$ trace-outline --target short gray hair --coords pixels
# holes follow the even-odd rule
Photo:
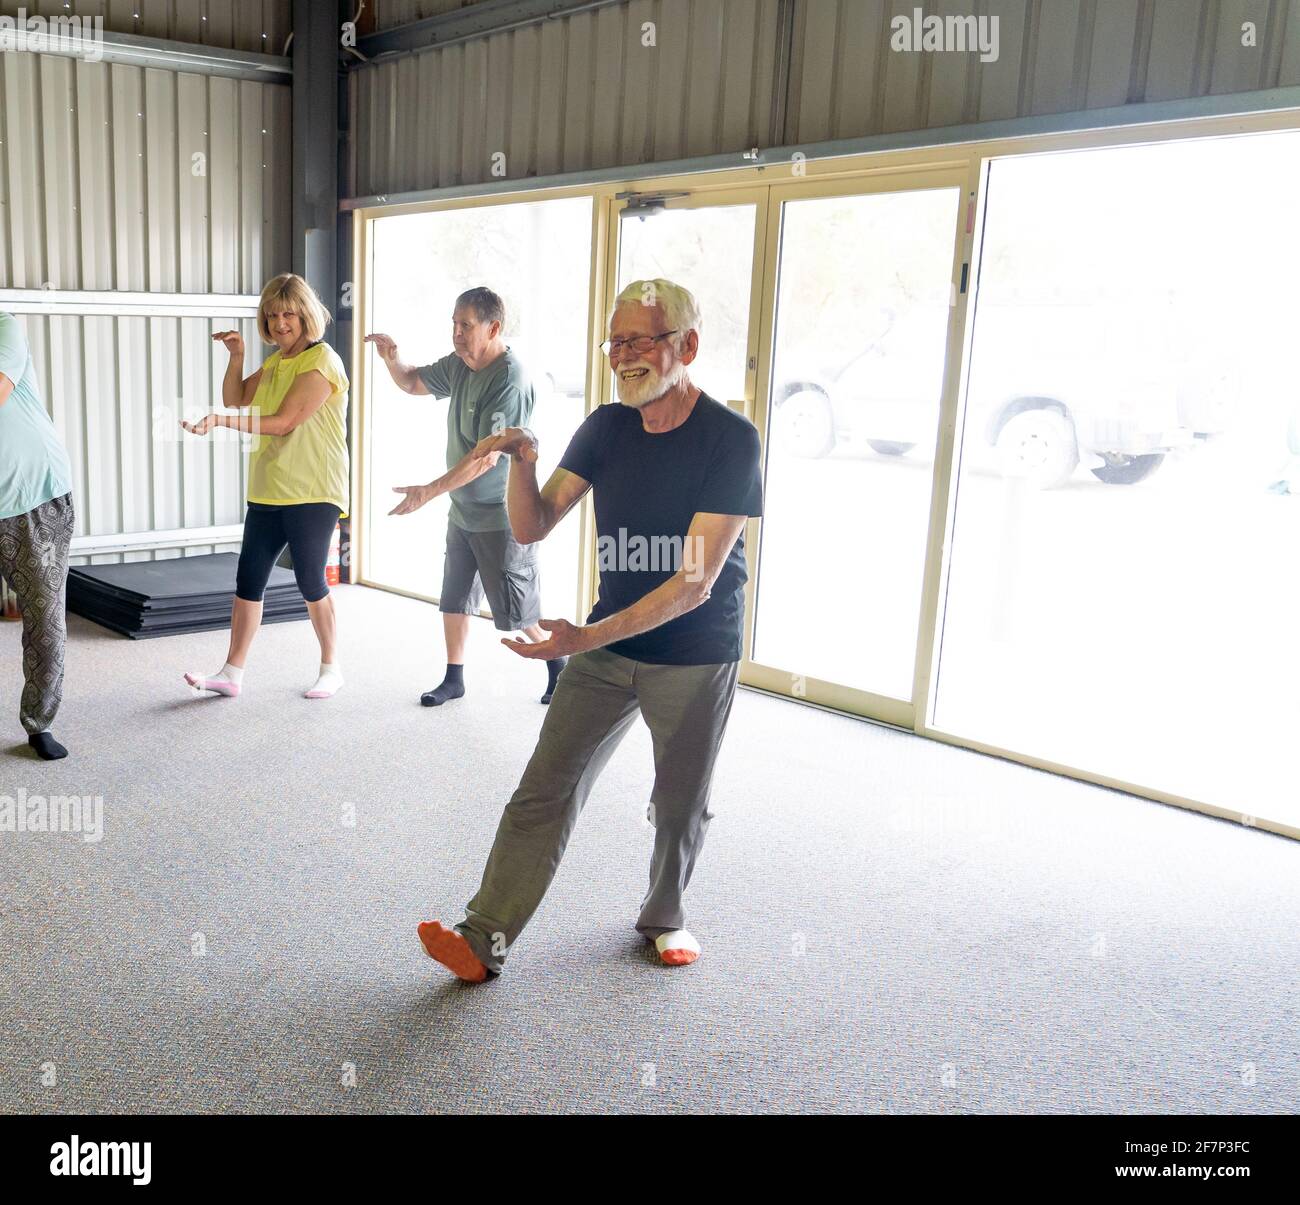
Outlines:
[[[478,286],[463,292],[457,297],[454,308],[471,308],[480,322],[499,322],[504,329],[505,321],[505,307],[502,298],[495,292],[485,286]]]
[[[615,311],[621,305],[635,303],[645,306],[657,306],[662,309],[669,329],[675,329],[680,332],[675,341],[679,350],[683,347],[687,333],[692,330],[700,332],[702,322],[699,306],[693,294],[683,286],[662,278],[633,281],[619,293],[614,305]]]

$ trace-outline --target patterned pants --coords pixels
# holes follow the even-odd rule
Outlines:
[[[24,514],[0,519],[0,572],[13,587],[22,610],[24,687],[20,705],[20,722],[30,735],[50,729],[62,699],[66,634],[66,584],[70,546],[75,520],[71,493],[49,501]]]

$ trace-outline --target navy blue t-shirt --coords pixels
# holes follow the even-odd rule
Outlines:
[[[580,425],[559,464],[593,485],[600,587],[598,600],[587,621],[592,623],[629,607],[685,567],[689,575],[700,563],[700,553],[685,537],[696,513],[762,516],[762,486],[759,433],[747,419],[702,393],[684,424],[667,432],[646,433],[639,410],[616,402],[601,406]],[[606,646],[614,653],[647,663],[687,665],[727,663],[741,659],[746,573],[743,527],[705,603],[652,630]]]

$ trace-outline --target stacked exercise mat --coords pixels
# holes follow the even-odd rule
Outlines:
[[[68,576],[68,610],[136,640],[182,633],[228,628],[236,582],[237,553],[221,553],[161,560],[73,567]],[[264,597],[263,623],[307,619],[307,608],[290,570],[274,567]]]

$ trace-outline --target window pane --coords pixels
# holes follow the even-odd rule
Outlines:
[[[693,292],[702,313],[699,355],[689,368],[691,382],[722,403],[744,399],[755,220],[754,205],[748,205],[658,211],[647,216],[624,216],[620,221],[619,290],[637,279],[667,278]]]
[[[1300,275],[1295,199],[1300,193],[1300,135],[1291,132],[998,160],[991,170],[934,723],[943,730],[1126,781],[1294,824],[1300,819],[1288,758],[1300,706],[1300,641],[1293,618],[1300,585],[1300,395],[1296,383],[1294,282]]]
[[[483,283],[502,295],[507,309],[506,340],[530,369],[537,397],[532,426],[540,442],[539,481],[547,480],[584,415],[592,201],[579,198],[380,218],[373,223],[374,275],[371,303],[374,329],[394,336],[404,361],[424,365],[452,352],[451,319],[455,298],[466,289]],[[445,496],[408,516],[390,517],[396,486],[426,483],[446,471],[447,401],[404,394],[393,384],[381,359],[369,350],[369,575],[375,582],[436,597],[441,587],[448,505]],[[572,515],[540,547],[544,615],[576,619],[578,579],[578,523]]]
[[[753,659],[759,663],[907,701],[911,698],[937,427],[944,368],[959,190],[954,188],[787,202],[783,210],[764,522]]]

